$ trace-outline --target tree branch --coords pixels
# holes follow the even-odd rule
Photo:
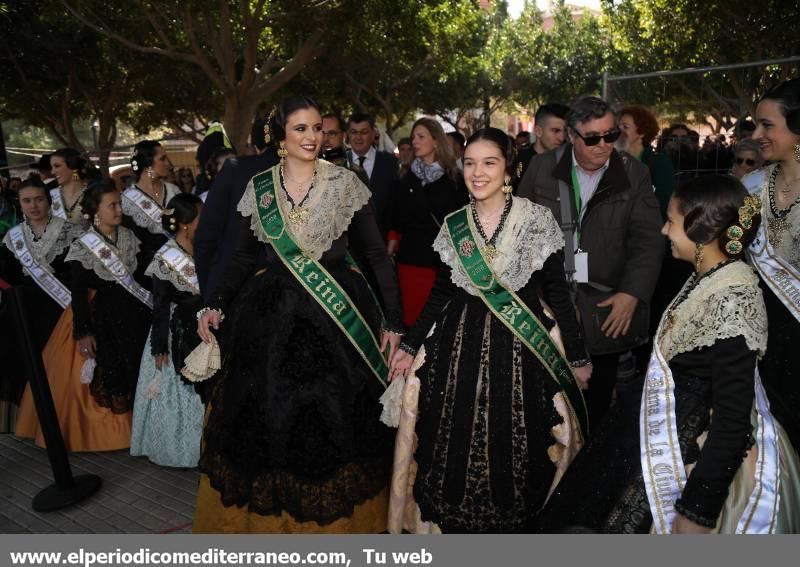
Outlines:
[[[315,55],[324,35],[324,30],[318,29],[311,34],[289,62],[278,72],[266,80],[262,75],[260,83],[262,83],[252,90],[252,95],[260,102],[279,89],[300,72],[303,68]]]

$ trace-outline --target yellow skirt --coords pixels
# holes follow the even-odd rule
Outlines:
[[[376,496],[356,506],[351,516],[340,518],[326,525],[320,525],[314,521],[300,522],[284,511],[280,516],[265,516],[252,512],[246,507],[224,506],[219,492],[212,487],[207,476],[201,475],[193,528],[193,533],[297,533],[320,534],[355,533],[383,533],[386,529],[389,497],[388,488],[383,490]]]
[[[43,351],[42,356],[62,435],[67,451],[108,451],[125,449],[130,446],[132,412],[117,415],[109,409],[99,406],[92,395],[88,385],[80,382],[81,369],[86,359],[80,354],[78,344],[73,338],[73,313],[70,305],[63,313],[55,327]],[[20,437],[33,438],[38,446],[45,447],[29,384],[27,385],[20,403],[16,425],[16,435]]]

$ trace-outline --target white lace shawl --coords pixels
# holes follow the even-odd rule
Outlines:
[[[676,309],[671,327],[660,331],[659,344],[665,359],[669,360],[679,354],[710,346],[720,340],[742,336],[750,350],[758,352],[761,357],[766,352],[767,338],[767,316],[762,294],[759,288],[757,276],[745,262],[734,262],[701,280],[688,296]],[[663,329],[667,320],[666,314],[661,325]]]
[[[184,267],[183,270],[190,270],[191,277],[195,275],[195,267],[194,260],[176,243],[174,239],[168,239],[166,243],[157,251],[152,260],[145,271],[145,275],[165,281],[173,285],[177,290],[195,295],[199,295],[199,290],[187,280],[185,276],[177,271],[171,266],[163,260],[163,253],[170,249],[178,249],[182,255],[189,257],[191,262]]]
[[[29,250],[36,262],[49,272],[53,273],[51,263],[79,236],[83,233],[84,229],[79,225],[69,222],[61,217],[51,217],[44,233],[38,241],[34,241],[34,235],[28,224],[24,222],[20,225]],[[6,233],[2,243],[13,253],[10,234]]]
[[[83,244],[81,240],[77,239],[71,244],[65,261],[77,261],[86,269],[92,271],[100,278],[106,281],[113,282],[118,280],[108,271],[100,260]],[[137,256],[139,252],[141,243],[131,230],[119,225],[118,239],[116,247],[107,242],[110,248],[114,249],[129,273],[133,274],[137,267]]]
[[[516,292],[527,284],[534,272],[541,270],[547,258],[563,248],[564,244],[563,232],[549,209],[524,198],[513,197],[513,204],[497,242],[496,248],[499,253],[491,263],[491,267],[503,286]],[[480,295],[464,270],[449,237],[446,222],[441,228],[432,246],[444,263],[450,267],[452,272],[451,279],[454,284],[475,296]],[[471,212],[467,204],[468,221],[472,223]],[[477,236],[476,241],[479,245],[483,244],[481,237]],[[479,234],[473,227],[474,234]]]
[[[135,203],[126,197],[123,192],[122,201],[122,205],[123,213],[132,218],[136,225],[145,228],[150,232],[154,234],[164,234],[164,229],[160,222],[156,222],[144,211]],[[166,197],[164,201],[167,205],[174,196],[181,193],[180,189],[175,185],[170,183],[164,182]],[[163,211],[160,205],[151,199],[154,205]],[[136,190],[142,191],[137,188]]]
[[[286,214],[293,208],[280,184],[278,165],[271,168],[277,202],[283,213],[286,229],[304,253],[315,260],[319,260],[337,238],[347,230],[354,214],[368,203],[371,195],[369,190],[358,178],[354,172],[322,160],[318,160],[316,178],[310,194],[303,206],[309,213],[305,223],[297,231],[286,218]],[[269,243],[271,239],[265,234],[259,218],[253,181],[251,179],[236,209],[245,217],[250,217],[252,232],[262,243]]]

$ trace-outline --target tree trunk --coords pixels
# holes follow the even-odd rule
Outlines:
[[[484,98],[483,105],[483,109],[484,127],[491,127],[491,115],[492,113],[490,99],[488,98]]]
[[[258,102],[247,96],[243,97],[237,93],[233,93],[225,97],[225,109],[223,123],[227,135],[236,152],[242,152],[246,146],[255,114]]]

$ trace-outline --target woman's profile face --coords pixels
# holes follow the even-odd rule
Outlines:
[[[156,146],[152,167],[156,177],[161,179],[166,178],[170,175],[171,165],[167,153],[161,146]]]
[[[667,219],[661,230],[662,235],[666,236],[670,242],[671,251],[674,258],[688,262],[694,263],[694,258],[696,247],[696,243],[691,240],[686,234],[684,228],[684,216],[680,210],[680,201],[674,197],[670,199],[667,211]]]
[[[758,104],[756,114],[757,126],[752,138],[759,143],[764,160],[775,161],[788,161],[793,159],[793,145],[800,143],[800,135],[794,134],[788,127],[779,102],[769,99],[765,99]]]
[[[72,181],[74,171],[68,167],[63,157],[54,155],[50,157],[51,171],[58,183],[62,187]]]
[[[109,193],[104,193],[101,198],[96,215],[100,223],[107,226],[117,226],[121,224],[122,218],[121,195],[117,190]]]

